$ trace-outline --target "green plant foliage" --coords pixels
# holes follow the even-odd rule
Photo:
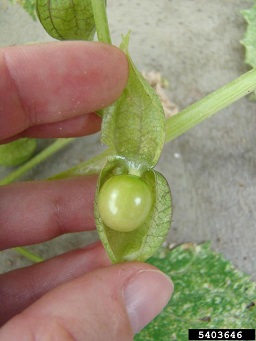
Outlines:
[[[231,329],[238,328],[255,328],[256,314],[256,283],[250,281],[249,277],[238,271],[220,254],[211,251],[209,242],[199,245],[191,244],[184,244],[172,249],[164,248],[155,256],[150,259],[149,262],[160,269],[172,278],[175,286],[175,292],[170,302],[161,314],[157,317],[143,330],[135,337],[135,341],[153,341],[157,340],[166,341],[184,341],[188,339],[188,329],[197,328],[204,328],[208,329],[215,328]]]
[[[245,49],[245,62],[249,65],[254,68],[256,67],[256,2],[253,7],[251,9],[245,10],[242,11],[242,14],[248,24],[243,40],[240,42],[244,45]]]
[[[9,143],[8,144],[0,145],[0,165],[5,166],[16,166],[23,163],[31,158],[31,157],[35,151],[37,143],[36,144],[36,139],[28,138],[23,138]]]
[[[91,0],[86,0],[82,1],[78,0],[65,0],[61,1],[57,0],[36,0],[36,7],[37,15],[42,25],[49,35],[56,39],[63,40],[92,40],[95,33],[95,25],[93,12],[91,2]]]

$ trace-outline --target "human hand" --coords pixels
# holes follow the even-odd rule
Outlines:
[[[173,285],[165,275],[151,265],[137,262],[111,265],[100,242],[86,248],[72,251],[35,265],[0,275],[0,339],[4,341],[56,340],[85,340],[124,341],[133,339],[133,335],[141,329],[161,311],[168,301],[173,290]],[[62,42],[5,48],[0,51],[0,142],[4,143],[23,136],[36,137],[62,137],[81,136],[96,132],[100,129],[101,120],[94,112],[112,103],[121,93],[127,80],[128,70],[126,58],[122,52],[116,48],[98,43],[76,42]],[[42,181],[14,184],[0,187],[0,250],[18,246],[33,244],[49,240],[61,234],[94,229],[93,202],[97,177],[82,177],[73,179],[53,181]]]

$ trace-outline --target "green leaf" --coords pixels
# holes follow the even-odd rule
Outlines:
[[[256,66],[256,4],[254,4],[254,5],[251,9],[245,10],[242,11],[242,14],[246,21],[247,21],[248,25],[246,32],[242,41],[241,42],[245,47],[245,63],[249,64],[251,67],[255,68]]]
[[[95,28],[94,17],[91,2],[91,0],[65,0],[61,1],[57,0],[37,0],[36,7],[38,17],[41,23],[49,35],[50,35],[54,38],[61,40],[92,40],[95,33]]]
[[[102,125],[102,142],[109,146],[115,151],[117,155],[130,159],[139,164],[143,163],[149,167],[154,167],[160,156],[165,140],[165,118],[163,108],[159,99],[155,92],[135,67],[128,52],[129,34],[124,38],[120,47],[127,55],[129,66],[129,79],[126,87],[119,99],[111,106],[105,110]]]
[[[163,248],[155,257],[151,258],[149,262],[160,269],[172,278],[175,286],[175,292],[170,302],[163,312],[135,337],[135,341],[153,341],[157,340],[166,341],[175,340],[179,341],[188,339],[188,329],[195,328],[217,329],[220,328],[255,328],[256,314],[256,283],[250,281],[249,277],[236,270],[223,256],[210,250],[210,243],[195,245],[190,243],[181,245],[171,250],[167,248]]]
[[[129,174],[129,166],[125,159],[113,157],[108,160],[101,173],[95,198],[95,213],[96,225],[98,232],[100,238],[110,258],[113,263],[128,261],[144,261],[153,255],[162,244],[165,239],[170,227],[171,215],[171,199],[169,187],[164,177],[159,173],[151,169],[145,171],[141,174],[141,178],[147,183],[152,192],[152,196],[154,201],[150,214],[147,220],[142,226],[135,230],[128,232],[120,232],[112,229],[105,225],[100,216],[98,206],[98,199],[100,190],[103,184],[110,178],[115,175],[124,174]]]
[[[7,144],[1,145],[0,146],[0,165],[5,166],[16,166],[23,163],[32,157],[32,156],[35,151],[37,143],[36,144],[36,139],[27,138],[23,138]]]

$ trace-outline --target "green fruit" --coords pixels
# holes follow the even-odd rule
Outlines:
[[[151,192],[149,187],[140,177],[132,175],[116,175],[107,180],[100,189],[98,205],[100,216],[105,225],[115,230],[122,232],[127,232],[135,230],[144,224],[149,216],[153,201]]]

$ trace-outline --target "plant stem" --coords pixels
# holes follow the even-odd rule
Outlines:
[[[93,0],[91,1],[93,10],[95,23],[97,32],[98,40],[103,43],[112,44],[110,34],[107,16],[106,9],[106,0]]]
[[[37,165],[44,160],[70,143],[76,139],[74,138],[70,138],[66,139],[58,139],[54,142],[48,147],[20,167],[6,176],[6,177],[1,180],[0,181],[0,185],[3,185],[8,184],[12,182]]]
[[[44,259],[28,251],[24,248],[20,247],[16,247],[15,250],[17,252],[29,260],[33,262],[38,263],[44,261]]]
[[[63,179],[74,176],[85,176],[99,174],[102,167],[106,158],[113,154],[113,150],[112,152],[110,148],[106,149],[106,150],[90,159],[83,162],[78,165],[77,165],[66,171],[56,174],[49,178],[47,179],[52,180]]]
[[[181,135],[202,121],[216,113],[221,110],[227,107],[238,100],[252,92],[256,89],[256,69],[252,69],[252,70],[244,74],[238,78],[212,93],[195,103],[186,108],[166,121],[166,142],[170,141]]]

